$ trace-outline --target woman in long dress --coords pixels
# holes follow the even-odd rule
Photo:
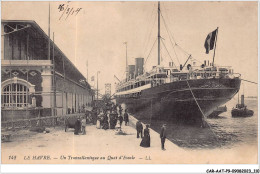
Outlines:
[[[144,130],[144,137],[143,137],[141,142],[140,145],[142,147],[150,147],[150,134],[149,125],[146,125],[146,128]]]
[[[115,127],[116,130],[119,130],[120,128],[120,121],[118,119]]]
[[[116,128],[116,130],[121,130],[121,128],[123,117],[120,115],[121,116],[117,117]]]
[[[103,125],[102,124],[102,129],[106,129],[105,130],[109,129],[109,125],[108,118],[107,114],[104,114]]]
[[[102,128],[101,127],[101,118],[103,113],[102,112],[97,116],[96,127],[98,129]]]

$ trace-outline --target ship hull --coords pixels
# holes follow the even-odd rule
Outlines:
[[[204,119],[213,112],[215,108],[226,103],[228,101],[237,93],[240,87],[241,82],[239,78],[235,78],[233,79],[199,79],[183,81],[178,81],[164,84],[141,91],[141,95],[137,97],[132,97],[120,96],[116,95],[116,102],[119,104],[123,104],[130,112],[134,114],[137,119],[151,119],[170,120],[177,123],[192,124],[201,125]]]

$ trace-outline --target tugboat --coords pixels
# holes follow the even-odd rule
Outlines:
[[[220,106],[215,109],[208,117],[209,118],[216,118],[217,117],[222,113],[227,111],[227,109],[226,105],[224,106]]]
[[[244,95],[241,95],[241,104],[239,104],[239,96],[238,99],[238,104],[236,104],[236,107],[232,109],[232,112],[231,110],[232,117],[246,117],[253,116],[254,113],[253,110],[251,110],[247,109],[247,107],[244,103]]]

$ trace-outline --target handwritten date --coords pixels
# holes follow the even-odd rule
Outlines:
[[[66,21],[68,17],[71,16],[77,16],[82,9],[83,8],[76,8],[72,7],[68,4],[64,5],[66,4],[60,4],[58,7],[59,12],[63,12],[62,13],[59,19],[60,21],[63,17],[64,20],[64,17]]]

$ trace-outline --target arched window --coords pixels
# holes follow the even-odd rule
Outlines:
[[[2,107],[24,107],[28,106],[28,102],[29,96],[28,98],[29,93],[29,89],[24,85],[17,83],[12,83],[7,85],[2,88]]]

